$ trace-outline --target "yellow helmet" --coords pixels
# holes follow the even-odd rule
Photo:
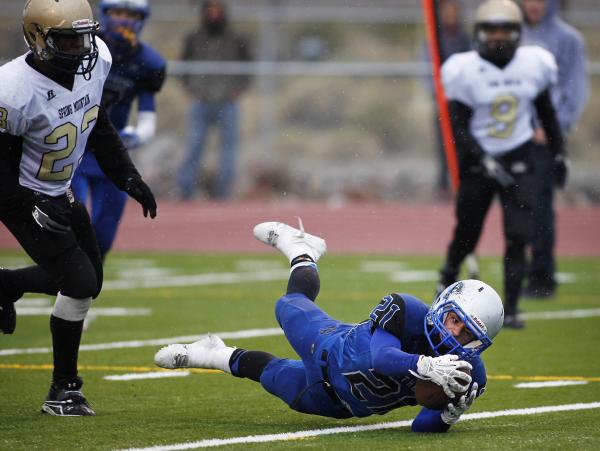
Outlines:
[[[487,0],[480,5],[477,9],[475,17],[475,27],[474,32],[478,52],[484,58],[501,65],[507,64],[513,57],[520,40],[523,19],[521,10],[517,4],[511,0]],[[507,39],[502,42],[488,42],[487,32],[492,29],[500,29],[509,31]]]
[[[30,50],[36,54],[38,58],[58,70],[75,74],[87,75],[94,69],[98,56],[98,51],[95,40],[95,34],[100,24],[94,20],[92,10],[87,0],[27,0],[23,10],[23,31],[25,40]],[[77,44],[66,49],[61,49],[61,43],[66,39],[76,40]]]

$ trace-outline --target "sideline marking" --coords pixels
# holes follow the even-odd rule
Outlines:
[[[177,337],[104,343],[81,345],[79,351],[93,351],[122,348],[134,348],[148,346],[166,345],[174,343],[186,343],[196,341],[207,336],[207,334],[183,336]],[[600,308],[586,309],[539,312],[532,312],[527,314],[523,314],[523,319],[534,320],[544,320],[567,319],[584,318],[600,316]],[[264,329],[253,329],[229,332],[216,332],[212,334],[224,339],[235,339],[252,338],[283,335],[283,331],[279,328],[266,328]],[[17,348],[0,350],[0,356],[30,354],[39,354],[50,353],[53,351],[48,347],[41,347],[39,348]]]
[[[413,420],[400,421],[347,427],[341,427],[272,434],[235,437],[224,439],[208,439],[169,445],[163,445],[140,448],[128,448],[120,451],[171,451],[204,448],[236,444],[261,443],[303,439],[303,438],[344,433],[350,433],[409,427]],[[461,421],[485,419],[507,416],[520,416],[547,413],[595,409],[600,408],[600,401],[590,403],[580,403],[564,405],[537,407],[483,412],[463,415]]]
[[[135,380],[150,379],[165,378],[182,377],[186,377],[190,375],[190,371],[152,371],[154,372],[138,373],[131,373],[119,375],[107,375],[103,377],[104,380],[117,381],[126,381]]]
[[[527,382],[519,383],[514,385],[515,388],[546,388],[567,386],[578,385],[583,385],[588,384],[588,381],[574,380],[556,380],[558,381],[534,382]]]

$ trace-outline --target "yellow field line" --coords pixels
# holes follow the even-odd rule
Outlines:
[[[493,380],[512,380],[535,381],[556,381],[560,380],[581,381],[596,382],[600,382],[600,377],[569,376],[545,376],[541,375],[531,376],[523,376],[501,375],[488,375],[488,379]]]
[[[549,381],[566,380],[596,382],[600,382],[600,377],[570,376],[546,376],[542,375],[530,376],[500,375],[488,375],[488,380],[509,381],[513,380],[524,381]],[[121,372],[137,372],[178,371],[180,370],[167,370],[156,367],[138,366],[104,365],[79,365],[79,370],[84,371]],[[53,370],[53,364],[0,364],[0,369],[15,370]],[[193,368],[191,369],[181,369],[194,373],[223,373],[218,370],[197,369]]]

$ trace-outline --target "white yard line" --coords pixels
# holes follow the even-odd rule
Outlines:
[[[260,443],[303,439],[303,438],[344,433],[351,433],[408,427],[413,422],[410,420],[354,426],[291,432],[285,433],[235,437],[224,439],[206,439],[192,442],[188,442],[169,445],[163,445],[140,448],[130,448],[122,451],[170,451],[195,449],[237,444]],[[561,405],[483,412],[464,415],[460,420],[465,421],[510,416],[522,416],[547,413],[593,409],[600,408],[600,402]]]
[[[165,345],[173,343],[187,343],[196,341],[206,336],[206,334],[185,336],[140,340],[80,345],[80,351],[95,351],[122,348],[135,348],[149,346],[156,346]],[[523,314],[523,318],[529,320],[548,320],[563,319],[584,318],[600,316],[600,308],[584,309],[564,311],[538,312]],[[266,328],[224,332],[214,332],[213,334],[225,339],[239,339],[283,335],[282,329],[277,328]],[[39,348],[17,348],[0,350],[0,356],[31,354],[43,354],[52,352],[51,348],[47,347],[41,347]]]
[[[586,309],[566,310],[556,311],[536,312],[524,313],[520,316],[525,320],[545,320],[558,319],[581,318],[586,318],[591,317],[600,316],[600,308],[593,308],[591,309]]]
[[[186,377],[190,375],[190,371],[161,371],[159,372],[131,373],[118,375],[107,375],[103,377],[103,379],[113,381],[126,381],[135,380],[150,379],[165,378],[182,377]]]
[[[207,334],[183,336],[143,340],[139,340],[80,345],[79,351],[95,351],[122,348],[136,348],[148,346],[156,346],[165,345],[173,343],[188,343],[196,341],[206,336]],[[279,328],[268,328],[266,329],[254,329],[229,332],[216,332],[211,334],[216,335],[223,339],[237,339],[283,335],[283,331]],[[50,353],[53,351],[48,347],[42,347],[40,348],[21,348],[0,350],[0,356],[27,354],[39,354]]]
[[[567,386],[578,385],[584,385],[588,383],[588,381],[564,380],[559,380],[557,381],[531,382],[526,382],[515,384],[514,387],[519,388],[547,388]]]
[[[152,309],[146,308],[133,308],[111,307],[103,308],[105,307],[91,308],[88,315],[95,316],[108,316],[112,317],[121,316],[147,316],[152,313]],[[17,304],[16,305],[17,316],[48,316],[53,312],[53,307],[30,307],[28,306],[22,307]]]
[[[103,285],[103,290],[126,290],[140,288],[181,287],[221,284],[225,284],[268,281],[279,280],[286,280],[289,276],[289,269],[270,269],[257,272],[206,273],[200,274],[161,277],[142,279],[126,279],[105,281]]]

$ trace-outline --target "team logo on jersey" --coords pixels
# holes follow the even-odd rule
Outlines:
[[[56,97],[56,96],[53,90],[48,90],[47,93],[47,99],[48,101],[51,100]]]

